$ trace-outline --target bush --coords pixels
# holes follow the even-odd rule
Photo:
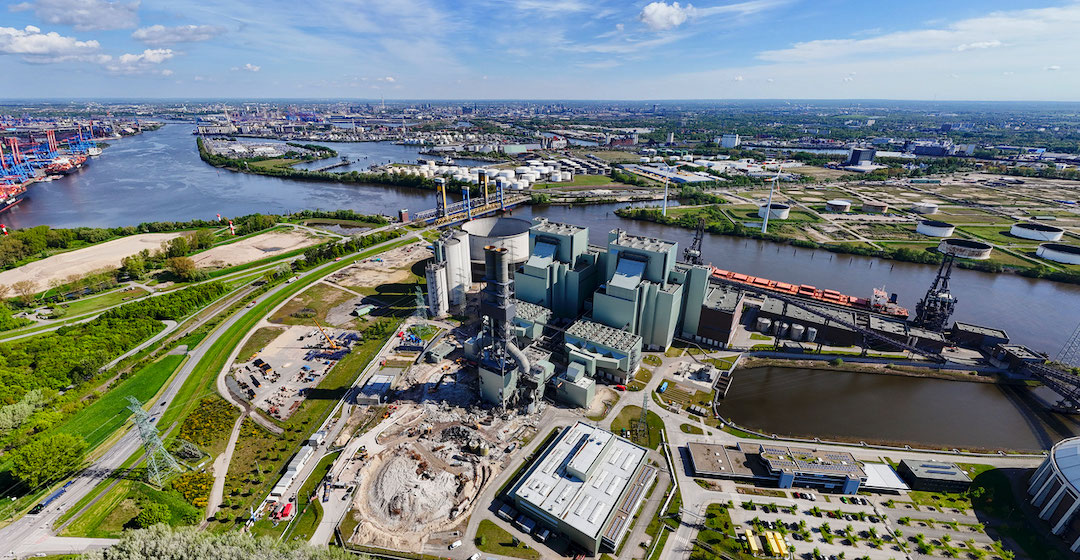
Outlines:
[[[219,397],[202,398],[197,408],[186,417],[182,424],[179,437],[201,447],[209,446],[229,431],[237,413],[235,407]]]
[[[152,501],[148,501],[142,504],[142,510],[135,519],[136,525],[140,528],[147,528],[160,523],[167,523],[171,516],[169,508],[164,504]]]
[[[841,358],[837,357],[832,359],[828,362],[831,366],[836,367],[842,366],[844,362]]]
[[[198,472],[189,472],[181,475],[172,482],[173,489],[180,493],[183,498],[196,507],[206,507],[213,483],[213,476],[208,473]]]

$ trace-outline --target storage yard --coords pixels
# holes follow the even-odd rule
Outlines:
[[[355,289],[373,288],[381,285],[408,282],[413,276],[411,269],[412,265],[419,261],[430,257],[432,253],[424,248],[426,244],[422,242],[417,242],[381,254],[377,257],[362,260],[328,277],[331,282]]]
[[[229,382],[231,388],[248,399],[256,407],[281,420],[287,420],[300,405],[307,395],[347,352],[352,344],[363,339],[357,332],[326,328],[325,335],[320,329],[313,326],[292,326],[280,334],[249,361],[234,364]]]

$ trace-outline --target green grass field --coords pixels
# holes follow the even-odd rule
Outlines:
[[[278,168],[287,168],[301,161],[298,159],[276,158],[260,161],[252,161],[247,164],[249,168],[262,171]]]
[[[151,502],[162,503],[169,508],[170,516],[167,523],[171,526],[178,526],[190,524],[202,517],[199,509],[189,504],[176,492],[158,490],[138,481],[122,480],[107,492],[82,515],[77,518],[65,528],[62,535],[98,538],[114,538],[119,536],[124,530],[135,526],[134,519],[142,511],[143,504]]]
[[[102,295],[89,297],[80,299],[67,304],[63,304],[59,307],[64,310],[65,316],[75,316],[93,312],[138,298],[149,293],[141,288],[135,288],[131,290],[117,290],[106,293]]]
[[[640,445],[653,449],[657,449],[662,439],[661,434],[664,428],[663,421],[650,410],[647,414],[647,433],[645,437],[640,437],[636,434],[632,434],[631,440]],[[640,418],[642,410],[640,406],[629,405],[624,407],[612,422],[610,428],[613,433],[622,434],[624,430],[631,430],[632,422]]]
[[[522,543],[516,546],[513,543],[514,536],[491,521],[486,519],[481,521],[477,529],[475,540],[478,549],[487,553],[526,559],[529,560],[542,558],[539,552]]]
[[[117,430],[121,428],[130,416],[127,397],[134,396],[141,402],[145,402],[154,397],[187,357],[183,355],[168,355],[134,373],[128,378],[109,390],[100,398],[68,419],[58,427],[58,431],[83,437],[92,449],[107,439]]]

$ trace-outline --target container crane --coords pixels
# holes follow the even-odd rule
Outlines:
[[[313,316],[312,320],[326,339],[330,346],[334,350],[338,350],[342,347],[332,339],[326,332],[318,321]]]
[[[956,255],[949,253],[945,253],[934,281],[924,297],[916,304],[916,316],[913,322],[916,326],[939,332],[945,329],[958,301],[951,293],[949,286],[951,271]]]

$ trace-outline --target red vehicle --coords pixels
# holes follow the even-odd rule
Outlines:
[[[617,385],[616,384],[615,388],[620,391],[626,391],[627,389],[628,388],[624,385],[621,384]]]
[[[293,504],[290,502],[285,505],[281,511],[278,517],[280,519],[285,519],[289,518],[292,512]]]

